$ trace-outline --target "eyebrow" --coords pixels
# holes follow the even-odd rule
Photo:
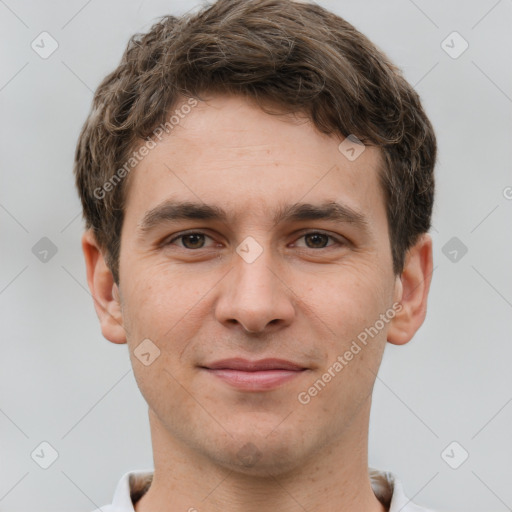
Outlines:
[[[319,204],[299,203],[281,206],[275,211],[273,219],[275,224],[286,222],[293,222],[319,220],[334,221],[353,224],[363,231],[368,231],[369,223],[365,215],[348,206],[332,201]],[[138,229],[140,236],[146,235],[156,227],[164,223],[181,220],[203,220],[227,222],[228,218],[227,212],[218,206],[186,201],[167,200],[147,212],[139,224]]]

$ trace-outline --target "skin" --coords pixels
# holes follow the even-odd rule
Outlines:
[[[373,494],[368,474],[368,429],[372,390],[386,343],[406,344],[424,321],[432,268],[432,241],[426,233],[408,253],[403,274],[394,276],[383,192],[379,185],[380,149],[369,147],[352,163],[337,149],[341,139],[319,133],[305,117],[269,115],[243,98],[216,95],[201,103],[143,159],[130,176],[120,252],[120,279],[118,287],[90,230],[82,239],[88,281],[104,336],[113,343],[128,343],[134,374],[148,406],[155,470],[152,486],[136,505],[136,512],[188,510],[194,508],[200,512],[358,510],[381,512],[386,509]],[[275,357],[297,362],[308,369],[276,389],[262,392],[240,391],[198,367],[230,356],[257,359]],[[227,222],[207,220],[164,221],[143,235],[139,227],[146,213],[169,199],[218,205],[227,211]],[[364,330],[396,303],[402,304],[399,312],[306,406],[298,401],[298,394],[309,389]],[[366,230],[356,223],[320,219],[274,223],[275,208],[299,202],[317,204],[333,200],[365,215]],[[253,237],[264,251],[253,263],[247,263],[235,250],[247,236]],[[147,367],[133,353],[146,337],[157,346],[161,354]],[[200,232],[206,237],[171,240],[185,230]],[[317,232],[334,237],[313,236]]]

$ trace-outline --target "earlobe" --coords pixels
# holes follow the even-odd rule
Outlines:
[[[117,285],[114,281],[112,273],[106,263],[102,252],[91,229],[89,229],[82,235],[82,248],[84,255],[86,267],[88,285],[93,299],[97,315],[99,319],[102,332],[104,337],[110,341],[119,344],[126,343],[126,334],[123,323],[120,301],[119,292]]]
[[[428,294],[429,292],[433,268],[432,241],[430,235],[424,233],[413,247],[408,250],[403,271],[397,284],[397,294],[401,297],[396,301],[401,303],[401,308],[390,323],[387,339],[391,344],[401,345],[410,341],[422,324],[426,315]]]

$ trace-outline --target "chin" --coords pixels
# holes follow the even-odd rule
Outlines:
[[[260,477],[264,478],[281,476],[294,470],[303,465],[303,459],[297,449],[297,442],[289,436],[283,436],[279,439],[271,439],[263,436],[242,436],[244,440],[230,446],[224,446],[221,452],[215,454],[218,463],[235,472],[253,477]]]

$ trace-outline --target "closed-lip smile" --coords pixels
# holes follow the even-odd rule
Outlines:
[[[230,358],[221,360],[201,366],[202,369],[236,388],[247,391],[265,391],[273,389],[296,377],[304,372],[307,368],[297,363],[282,359],[273,358],[269,358],[252,361],[242,358]]]

